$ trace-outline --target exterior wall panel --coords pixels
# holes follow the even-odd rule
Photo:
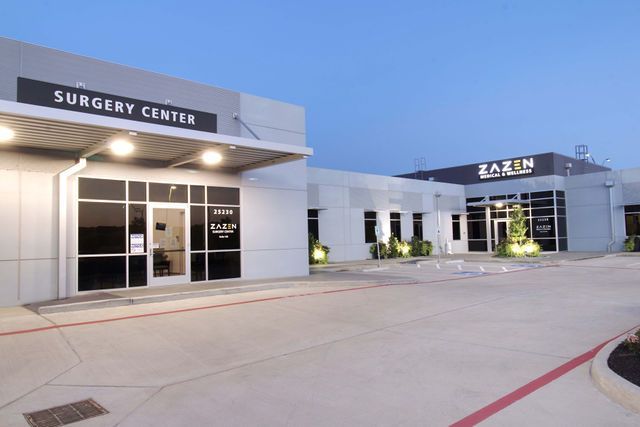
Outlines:
[[[436,242],[436,216],[434,212],[434,192],[439,191],[442,195],[439,201],[441,212],[443,236],[442,245],[447,237],[451,240],[451,228],[449,224],[452,211],[458,213],[464,208],[464,187],[459,185],[420,181],[414,180],[316,168],[308,168],[308,188],[317,186],[321,195],[323,188],[331,188],[333,192],[331,197],[319,197],[318,204],[313,206],[321,209],[319,217],[320,240],[331,248],[329,256],[331,262],[366,259],[371,257],[369,250],[371,243],[365,243],[364,226],[364,211],[377,211],[378,224],[381,229],[383,241],[390,236],[390,211],[401,211],[401,227],[403,240],[410,240],[413,234],[413,213],[423,213],[424,238]],[[460,243],[457,248],[466,253],[466,248]]]

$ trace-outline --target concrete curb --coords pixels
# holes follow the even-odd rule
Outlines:
[[[383,281],[343,281],[339,282],[325,281],[283,282],[212,289],[179,292],[163,294],[133,297],[123,297],[92,301],[80,302],[64,304],[56,304],[48,306],[41,306],[36,310],[41,315],[95,309],[119,307],[133,305],[163,302],[223,295],[227,295],[279,289],[284,289],[296,287],[319,287],[334,286],[338,287],[345,286],[357,287],[359,285],[365,286],[373,284],[402,284],[413,283],[413,281],[402,280],[392,281],[387,280]]]
[[[592,362],[590,371],[593,381],[598,389],[610,399],[631,411],[640,413],[640,387],[624,379],[609,368],[607,362],[609,356],[614,349],[626,338],[626,333],[625,336],[611,342],[601,349],[597,354]]]

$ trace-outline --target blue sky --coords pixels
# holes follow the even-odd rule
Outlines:
[[[640,14],[640,1],[352,1],[305,2],[301,1],[46,1],[2,0],[3,36],[302,105],[307,110],[307,143],[315,149],[312,166],[385,174],[412,172],[415,157],[425,157],[429,169],[555,150],[573,156],[574,144],[588,144],[597,162],[611,156],[614,169],[640,166]]]

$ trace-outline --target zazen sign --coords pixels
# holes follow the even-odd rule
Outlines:
[[[534,160],[532,156],[528,158],[514,159],[482,164],[478,164],[478,175],[480,180],[484,180],[493,179],[513,177],[524,175],[529,175],[534,173]]]

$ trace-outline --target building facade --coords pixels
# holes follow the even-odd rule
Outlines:
[[[0,39],[0,221],[5,225],[0,244],[0,306],[18,305],[114,289],[226,280],[303,276],[308,274],[307,254],[308,232],[330,247],[331,262],[366,259],[377,238],[409,240],[414,236],[434,243],[435,251],[459,253],[478,251],[491,252],[508,231],[508,219],[515,205],[521,206],[527,215],[531,237],[540,243],[545,251],[620,251],[626,236],[640,234],[640,169],[617,171],[553,153],[514,158],[392,177],[307,167],[306,160],[314,151],[306,146],[305,111],[302,107],[6,39]]]
[[[365,259],[375,239],[370,230],[376,225],[380,227],[384,241],[392,234],[402,240],[410,240],[413,236],[432,241],[437,253],[494,252],[497,244],[508,234],[509,219],[516,205],[521,207],[527,219],[529,237],[539,243],[543,251],[550,252],[571,250],[592,252],[621,251],[627,237],[640,234],[640,168],[616,171],[589,161],[576,159],[555,153],[544,153],[428,171],[419,171],[394,177],[379,176],[312,168],[308,169],[309,230],[331,248],[330,261]]]
[[[0,306],[7,306],[66,297],[85,292],[223,279],[296,276],[307,275],[307,236],[306,157],[313,155],[305,140],[305,113],[302,107],[0,38],[0,143],[1,221],[5,226],[0,245]]]

